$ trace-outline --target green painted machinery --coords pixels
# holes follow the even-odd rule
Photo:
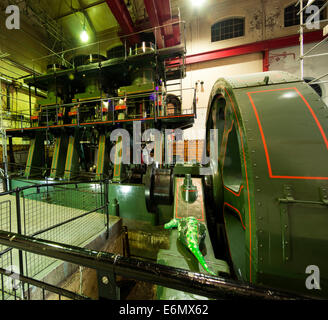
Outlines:
[[[85,73],[76,74],[76,77],[79,84],[75,90],[78,90],[74,95],[73,103],[80,103],[70,108],[68,115],[72,123],[87,122],[96,120],[101,121],[105,120],[108,111],[99,99],[107,98],[102,87],[102,75],[95,71],[89,73],[87,77]],[[71,61],[76,66],[87,66],[93,64],[101,64],[107,58],[98,54],[91,54],[89,55],[82,55],[74,57]]]
[[[24,80],[27,84],[48,91],[48,98],[37,100],[37,108],[33,109],[32,103],[30,104],[31,128],[17,128],[8,130],[8,134],[13,137],[29,137],[33,142],[38,134],[41,138],[36,142],[40,145],[44,143],[45,152],[39,153],[41,149],[31,144],[29,160],[24,178],[78,180],[111,179],[116,183],[141,183],[145,165],[139,162],[132,165],[114,165],[110,160],[110,153],[115,147],[110,138],[112,132],[118,129],[123,129],[132,134],[136,120],[140,122],[142,131],[156,127],[161,130],[190,127],[195,119],[195,108],[188,114],[182,114],[180,98],[174,95],[176,102],[166,99],[166,80],[175,80],[178,74],[167,79],[168,66],[165,61],[184,56],[184,46],[156,51],[152,43],[144,41],[134,45],[128,54],[125,47],[115,46],[107,52],[107,57],[97,54],[79,54],[70,58],[69,67],[55,64],[48,66],[46,74],[31,77]],[[121,160],[125,152],[116,148],[116,160]],[[39,171],[31,168],[38,165]],[[175,67],[184,69],[183,65]],[[173,105],[174,112],[170,114]],[[135,144],[132,139],[130,145]]]
[[[280,72],[268,72],[221,79],[216,82],[210,95],[206,124],[207,155],[210,153],[211,129],[217,129],[217,141],[213,144],[218,160],[212,159],[209,169],[213,172],[204,178],[207,197],[206,202],[208,219],[216,225],[211,231],[212,242],[217,250],[216,255],[226,255],[226,259],[231,262],[235,276],[239,280],[304,294],[328,297],[328,157],[328,108],[317,94],[309,85],[288,73]],[[320,271],[320,290],[309,290],[306,286],[306,280],[310,275],[305,272],[309,266],[316,266]]]
[[[64,91],[63,84],[57,82],[52,80],[47,81],[46,85],[47,93],[47,98],[37,98],[36,108],[31,116],[30,120],[33,127],[38,127],[44,125],[53,125],[56,123],[63,124],[63,120],[64,114],[63,115],[64,108],[59,106],[63,103],[63,95]],[[63,65],[57,64],[51,64],[47,66],[47,75],[48,75],[62,71],[64,71],[67,69]]]

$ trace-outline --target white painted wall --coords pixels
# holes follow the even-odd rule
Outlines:
[[[299,26],[284,27],[284,8],[296,2],[296,0],[206,0],[204,6],[198,9],[192,8],[190,0],[171,0],[174,10],[179,6],[182,20],[186,21],[186,38],[187,56],[264,40],[298,34]],[[209,95],[212,87],[216,80],[221,77],[258,72],[263,72],[262,54],[258,53],[191,65],[187,69],[187,76],[183,83],[184,88],[194,87],[197,80],[204,81],[205,92],[198,94],[199,100],[197,110],[198,117],[193,128],[185,130],[185,138],[189,140],[204,138],[205,119]],[[234,16],[245,17],[245,36],[242,37],[211,43],[211,25],[219,21]],[[270,59],[270,70],[282,70],[298,75],[299,71],[299,65],[297,61],[299,46],[291,48],[272,51],[270,55],[286,52],[295,54],[279,60]],[[319,59],[307,60],[305,64],[305,76],[317,77],[327,72],[328,66],[326,62],[327,56]],[[183,109],[190,109],[192,104],[192,91],[186,91],[183,95]],[[321,50],[328,52],[327,43]],[[327,103],[327,89],[324,97]],[[312,46],[307,44],[305,51]]]
[[[299,59],[300,53],[300,46],[294,46],[292,47],[270,51],[269,60],[270,65],[268,70],[280,70],[289,72],[300,77],[300,63]],[[304,66],[304,77],[308,77],[317,78],[325,74],[328,74],[327,56],[322,56],[318,57],[305,59]],[[328,53],[328,46],[325,42],[309,54],[317,54]],[[323,100],[328,106],[328,83],[320,85],[323,87]],[[305,53],[309,50],[314,47],[316,43],[313,43],[304,45],[304,51]],[[320,80],[324,81],[328,81],[328,75]]]
[[[183,88],[193,88],[198,80],[204,81],[204,92],[201,92],[200,87],[198,85],[199,90],[197,94],[198,99],[197,108],[197,118],[193,127],[189,129],[185,130],[185,139],[189,140],[204,139],[205,135],[205,120],[210,92],[214,84],[219,78],[232,76],[233,75],[244,74],[258,72],[262,72],[262,56],[261,52],[256,54],[251,54],[243,56],[235,57],[195,64],[191,65],[187,67],[187,76],[183,81]],[[183,92],[183,109],[191,109],[193,100],[193,90],[189,90]]]
[[[170,0],[176,7],[180,7],[181,16],[182,20],[186,22],[186,29],[187,51],[188,55],[230,47],[274,38],[287,36],[298,32],[298,26],[284,27],[284,8],[296,2],[296,0],[214,0],[205,0],[204,5],[198,9],[191,6],[191,0]],[[211,27],[214,23],[232,17],[245,17],[245,36],[211,43]]]

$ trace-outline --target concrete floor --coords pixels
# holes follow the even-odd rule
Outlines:
[[[20,204],[22,211],[22,234],[30,235],[36,232],[78,216],[86,212],[81,210],[35,200],[25,199],[21,199]],[[100,213],[95,212],[59,227],[45,232],[37,236],[39,238],[77,246],[84,247],[93,242],[99,237],[103,237],[106,230],[105,225],[105,215]],[[24,266],[24,275],[40,280],[44,279],[54,268],[58,268],[58,261],[54,259],[42,256],[24,252],[23,254]],[[16,201],[15,196],[8,195],[0,197],[0,229],[6,231],[17,232]],[[7,253],[0,258],[0,267],[6,269],[12,265],[18,272],[18,250],[13,249],[12,251]],[[66,269],[62,270],[64,274],[60,276],[56,281],[62,280],[71,271],[66,265]],[[110,217],[110,227],[112,228],[121,219],[114,217]],[[7,248],[0,245],[0,252]],[[95,250],[100,248],[91,248]],[[25,221],[24,216],[23,212],[25,212]]]

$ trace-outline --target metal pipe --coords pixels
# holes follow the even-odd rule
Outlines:
[[[270,289],[256,286],[249,284],[239,283],[226,279],[193,272],[186,270],[130,258],[126,258],[117,254],[92,250],[35,238],[4,231],[0,231],[0,244],[18,249],[53,258],[94,269],[101,270],[141,281],[149,282],[158,285],[213,298],[226,299],[240,298],[274,300],[306,299],[310,297],[299,296],[289,293],[285,293]]]
[[[317,82],[311,82],[310,84],[312,85],[317,84],[321,84],[328,83],[328,81],[321,81]]]
[[[303,0],[300,0],[300,39],[300,65],[301,75],[301,79],[304,80],[304,28],[303,23],[304,25],[303,7]]]
[[[326,4],[325,2],[320,9],[314,14],[313,13],[312,19],[313,19],[318,15],[327,7],[328,3],[326,0]]]
[[[310,6],[315,0],[309,0],[306,6],[301,9],[302,10],[298,12],[297,15],[298,15]]]
[[[108,186],[109,182],[107,179],[104,184],[104,205],[106,217],[106,239],[110,238],[109,237],[109,215],[108,202],[109,197]]]
[[[320,53],[322,54],[317,54],[305,56],[304,58],[312,58],[317,57],[324,56],[328,55],[328,53]]]
[[[69,49],[63,50],[59,52],[55,53],[58,55],[63,54],[81,49],[87,48],[87,47],[91,46],[95,46],[95,45],[104,43],[109,42],[109,43],[117,39],[117,37],[113,37],[113,38],[106,39],[104,40],[98,41],[84,45]],[[130,34],[121,36],[122,40],[133,36],[141,35],[142,33],[146,33],[152,31],[154,31],[158,28],[149,28],[141,31],[135,32],[134,32]],[[173,25],[180,23],[180,24],[184,24],[187,22],[183,21],[176,21],[172,23],[168,23],[164,25],[158,26],[161,28],[167,27]],[[54,54],[50,54],[38,58],[32,59],[33,62],[44,59],[54,56]]]
[[[31,121],[32,113],[32,109],[31,94],[31,87],[29,83],[28,87],[29,93],[29,113],[30,119],[29,123],[30,121],[30,126],[32,126],[32,119]]]
[[[308,83],[309,85],[314,83],[315,82],[316,82],[321,79],[327,76],[328,76],[328,73],[327,73],[323,75],[315,79],[314,79]]]
[[[42,74],[22,64],[15,61],[10,58],[5,57],[5,58],[2,59],[3,62],[7,64],[30,74],[35,74],[33,75],[38,76],[42,75]]]
[[[20,83],[21,86],[18,88],[27,92],[28,94],[29,90],[29,86],[28,85],[24,83]],[[13,81],[11,79],[1,76],[0,75],[0,79],[6,83],[9,84],[13,85]],[[36,94],[38,96],[43,97],[47,97],[47,95],[44,91],[37,89]]]
[[[16,210],[17,226],[17,230],[18,234],[22,234],[21,221],[20,196],[20,190],[18,189],[17,188],[15,192],[16,194]],[[20,274],[24,275],[23,259],[22,250],[19,250],[19,270]]]
[[[315,49],[322,44],[328,40],[328,37],[325,38],[309,50],[305,53],[304,52],[304,57],[306,56]]]

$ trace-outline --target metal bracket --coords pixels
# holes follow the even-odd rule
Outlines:
[[[321,201],[303,200],[296,200],[292,195],[292,187],[289,185],[284,185],[284,192],[285,198],[280,198],[278,199],[279,203],[292,204],[292,203],[299,204],[308,204],[321,205],[328,206],[328,187],[321,187],[319,188],[320,198]]]
[[[282,245],[283,261],[286,262],[290,261],[291,255],[290,232],[289,219],[288,207],[288,203],[292,203],[295,201],[293,195],[293,190],[291,185],[284,185],[283,188],[284,195],[285,197],[284,201],[280,201],[283,199],[279,199],[280,206],[281,228]]]
[[[278,199],[280,206],[281,228],[283,259],[285,263],[291,259],[291,253],[290,232],[288,206],[291,204],[296,204],[321,205],[328,206],[328,187],[322,186],[319,188],[320,200],[322,201],[298,200],[294,199],[293,194],[293,190],[291,185],[284,185],[283,188],[284,198],[280,198]]]
[[[114,273],[109,273],[98,270],[97,272],[98,286],[99,300],[103,299],[112,300],[120,300],[120,288],[117,286],[116,281],[116,277]]]

